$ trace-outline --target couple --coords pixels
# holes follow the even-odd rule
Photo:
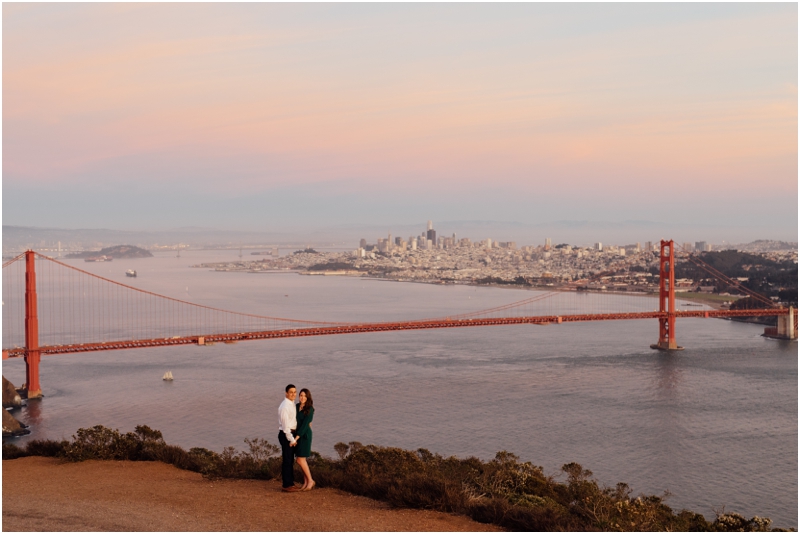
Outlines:
[[[280,425],[279,440],[282,451],[282,472],[283,492],[309,491],[314,487],[315,483],[311,476],[307,461],[310,455],[312,435],[311,424],[314,413],[313,402],[309,389],[300,389],[299,398],[299,405],[294,403],[297,393],[294,384],[288,384],[285,389],[285,398],[279,407],[279,421]],[[294,486],[294,470],[293,465],[295,455],[298,464],[302,469],[304,477],[304,483],[302,487]]]

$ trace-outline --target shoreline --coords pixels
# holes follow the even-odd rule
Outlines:
[[[244,270],[222,270],[208,269],[212,272],[227,272],[253,274],[295,274],[303,276],[331,276],[400,283],[413,283],[417,284],[480,287],[503,289],[512,289],[529,291],[575,293],[597,294],[601,295],[608,294],[621,296],[658,298],[658,292],[598,290],[591,289],[579,290],[573,288],[532,286],[519,284],[508,284],[468,282],[457,281],[396,279],[365,274],[360,274],[333,272],[318,272],[311,273],[296,269],[262,271]],[[698,302],[715,309],[723,309],[719,295],[699,293],[693,293],[676,291],[676,301]],[[738,297],[730,296],[731,301]]]

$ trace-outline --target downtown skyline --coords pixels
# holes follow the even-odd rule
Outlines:
[[[4,4],[3,9],[3,225],[134,230],[187,227],[271,230],[418,224],[419,220],[494,221],[532,226],[572,220],[617,225],[633,220],[698,229],[692,235],[739,242],[759,238],[797,241],[797,6],[793,4],[354,4]]]

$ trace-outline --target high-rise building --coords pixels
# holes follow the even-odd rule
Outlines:
[[[647,252],[651,252],[653,250],[653,246],[651,241],[647,241],[646,243],[645,241],[645,249],[643,249]]]
[[[427,223],[427,230],[430,231],[433,229],[432,222],[430,219]]]
[[[362,238],[360,241],[360,243],[359,247],[361,248],[365,248],[367,243],[366,240],[367,239]]]
[[[603,246],[601,242],[597,242],[596,244],[595,242],[595,249],[599,251],[601,251],[603,250]]]
[[[707,243],[704,241],[700,241],[695,243],[695,251],[705,251],[706,249]]]
[[[546,238],[545,241],[545,246],[544,250],[548,252],[551,248],[551,238]]]
[[[427,232],[426,239],[432,241],[435,245],[437,242],[436,235],[436,231],[431,228],[427,230]]]

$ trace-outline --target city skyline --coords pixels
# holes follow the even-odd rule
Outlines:
[[[421,220],[490,221],[533,227],[566,220],[623,226],[629,220],[666,228],[649,238],[667,237],[671,226],[694,230],[676,239],[741,242],[760,238],[797,241],[797,6],[793,4],[394,5],[176,4],[7,4],[3,6],[4,89],[3,225],[72,228],[148,229],[199,226],[224,229],[312,230],[331,227],[412,225]]]

